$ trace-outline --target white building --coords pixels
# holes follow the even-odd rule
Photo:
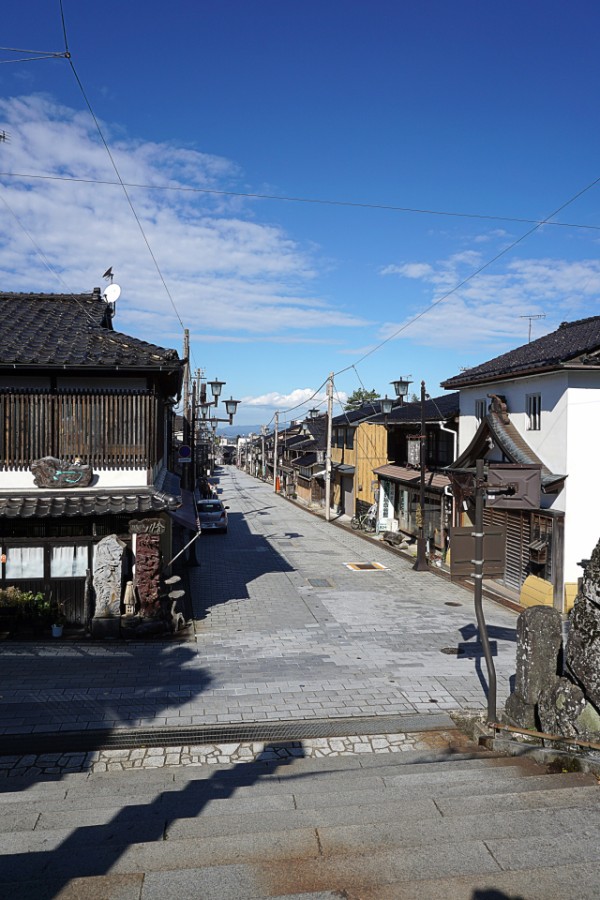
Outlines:
[[[459,468],[472,466],[477,458],[510,465],[506,477],[519,467],[525,477],[530,472],[533,489],[527,502],[505,498],[497,504],[486,502],[485,523],[505,525],[507,562],[504,585],[519,592],[522,604],[548,603],[565,612],[571,607],[582,571],[577,563],[589,557],[600,536],[600,482],[594,470],[600,444],[600,316],[562,324],[555,332],[450,378],[442,386],[460,392],[459,456],[452,465]],[[539,488],[535,488],[536,470],[539,474]]]

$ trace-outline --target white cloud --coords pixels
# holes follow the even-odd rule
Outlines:
[[[326,413],[327,399],[325,391],[321,389],[317,391],[313,388],[298,388],[286,393],[282,393],[275,391],[253,397],[251,396],[243,398],[242,402],[245,410],[249,407],[264,409],[274,412],[279,409],[282,418],[286,413],[288,421],[295,418],[302,419],[307,413],[310,408],[318,408],[321,413]],[[341,406],[347,402],[347,392],[335,390],[335,406]],[[284,422],[281,417],[279,422]]]
[[[402,320],[386,322],[380,329],[380,339],[384,340],[402,329],[398,336],[429,346],[460,346],[462,350],[475,349],[482,344],[496,349],[523,343],[528,331],[527,315],[545,315],[544,319],[534,324],[535,337],[553,330],[562,321],[597,313],[600,300],[600,262],[594,258],[575,261],[548,258],[511,260],[502,272],[483,271],[445,299],[440,299],[484,263],[484,257],[474,251],[467,251],[438,261],[435,265],[416,263],[405,263],[396,267],[398,274],[413,278],[420,268],[419,280],[431,289],[431,303],[437,305],[415,320],[415,316],[428,308],[421,295],[413,313]]]
[[[195,188],[231,189],[241,173],[230,160],[170,144],[132,140],[106,125],[102,126],[123,181],[156,188],[131,187],[127,189],[177,310],[176,315],[121,187],[117,184],[115,172],[88,113],[63,106],[43,95],[0,100],[0,117],[12,140],[2,148],[2,171],[54,176],[54,180],[0,176],[0,193],[23,227],[6,211],[0,218],[0,274],[3,290],[84,291],[102,283],[101,274],[111,265],[122,290],[114,326],[158,343],[171,334],[182,336],[178,315],[193,332],[223,332],[237,338],[305,334],[314,329],[360,327],[366,323],[361,316],[350,314],[310,289],[320,266],[313,249],[302,246],[278,226],[254,221],[255,208],[235,198],[190,191]],[[53,276],[28,236],[27,231],[57,276]],[[161,190],[158,185],[187,188],[182,192]],[[105,184],[65,181],[60,178],[80,178]]]
[[[389,265],[381,269],[380,275],[399,275],[413,279],[420,279],[425,278],[431,274],[433,270],[429,264],[421,263],[409,263],[401,265]]]

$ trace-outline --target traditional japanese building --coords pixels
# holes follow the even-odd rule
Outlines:
[[[137,533],[147,530],[139,520],[153,519],[148,528],[159,536],[164,558],[170,552],[171,514],[181,506],[181,489],[171,461],[173,405],[182,390],[183,362],[175,352],[113,330],[113,305],[105,301],[99,287],[89,293],[73,294],[0,293],[0,312],[4,325],[0,353],[0,586],[16,585],[26,590],[42,591],[63,604],[69,621],[82,622],[85,573],[92,569],[95,545],[106,535],[116,534],[128,547],[133,565]]]

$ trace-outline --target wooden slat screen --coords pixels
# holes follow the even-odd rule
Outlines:
[[[157,440],[156,432],[158,397],[146,391],[62,391],[58,393],[0,389],[0,469],[27,470],[33,460],[46,456],[53,456],[66,461],[80,460],[96,469],[149,468],[156,464]]]

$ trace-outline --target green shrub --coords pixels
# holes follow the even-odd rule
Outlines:
[[[30,591],[24,591],[14,586],[0,589],[0,607],[14,609],[16,616],[20,619],[41,622],[50,621],[52,610],[52,605],[50,600],[46,599],[43,593],[34,593]]]

